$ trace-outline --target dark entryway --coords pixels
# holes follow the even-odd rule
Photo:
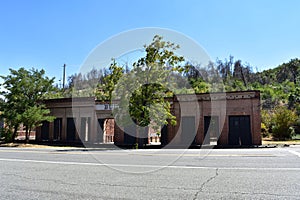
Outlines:
[[[181,126],[182,127],[181,140],[182,144],[187,145],[196,144],[196,137],[195,121],[195,117],[193,116],[183,116],[181,122],[182,123]]]
[[[42,122],[41,133],[41,139],[44,140],[48,140],[49,138],[49,123],[48,121],[44,121]]]
[[[62,127],[62,118],[56,118],[54,121],[54,127],[53,132],[54,130],[53,135],[53,140],[59,140],[61,139]]]
[[[250,124],[250,116],[229,116],[229,129],[228,144],[231,145],[252,145],[251,129]]]
[[[98,121],[99,126],[98,127],[97,141],[101,143],[103,143],[104,128],[105,119],[101,118],[99,118]]]
[[[219,117],[217,116],[204,116],[204,137],[203,144],[210,144],[211,141],[216,142],[219,136]]]
[[[132,145],[136,143],[136,125],[134,124],[132,125],[126,126],[124,129],[124,144],[127,145]]]
[[[166,125],[164,125],[161,130],[161,145],[167,145],[168,139],[168,135],[167,137],[168,131],[168,126]]]
[[[67,118],[67,138],[65,138],[69,141],[74,141],[76,138],[76,125],[75,127],[76,119],[74,118]]]

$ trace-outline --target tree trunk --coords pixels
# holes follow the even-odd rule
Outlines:
[[[293,81],[296,87],[297,83],[297,76],[294,72],[293,75]]]
[[[16,135],[17,137],[17,132],[19,127],[20,126],[16,125],[15,124],[14,129],[11,140],[12,140],[13,143],[15,140]]]
[[[247,86],[247,82],[245,76],[243,68],[241,66],[240,70],[243,83],[246,88],[249,88]]]

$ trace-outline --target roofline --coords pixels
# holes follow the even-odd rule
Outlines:
[[[93,101],[99,104],[104,103],[102,104],[110,103],[113,101],[109,101],[97,100],[96,97],[74,97],[72,98],[60,98],[48,99],[44,100],[45,103],[60,102],[76,102],[89,101]],[[186,96],[193,95],[201,95],[224,94],[228,94],[245,93],[252,92],[260,94],[260,90],[248,90],[244,91],[234,91],[216,92],[199,93],[189,94],[176,94],[181,96],[186,95]],[[172,99],[175,97],[165,97],[165,99]],[[175,94],[174,96],[176,96]],[[260,96],[259,94],[258,96]]]

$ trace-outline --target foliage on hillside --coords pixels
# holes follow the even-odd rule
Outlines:
[[[227,59],[221,60],[217,59],[214,63],[210,62],[208,66],[200,67],[187,62],[182,64],[183,71],[172,74],[177,77],[177,83],[181,89],[180,93],[190,93],[192,92],[201,93],[221,91],[234,91],[257,90],[261,91],[262,126],[264,130],[275,138],[286,139],[291,138],[291,129],[285,127],[294,127],[297,133],[298,128],[297,123],[300,113],[300,60],[297,58],[293,59],[286,63],[280,64],[278,67],[260,72],[254,72],[252,66],[239,60],[235,60],[232,55]],[[71,76],[70,88],[66,90],[74,91],[72,85],[73,81],[82,79],[79,85],[82,89],[84,85],[89,86],[96,83],[96,87],[89,91],[79,90],[73,94],[85,96],[88,94],[92,96],[96,94],[98,100],[111,100],[111,94],[114,90],[114,86],[123,75],[131,72],[128,68],[124,69],[122,65],[113,60],[112,65],[107,69],[97,71],[97,70],[92,71],[93,75],[89,75],[92,79],[87,78],[80,74]],[[279,110],[284,113],[281,109],[282,107],[287,112],[291,112],[296,114],[296,118],[292,117],[289,122],[283,122],[283,128],[278,128],[276,116]],[[180,81],[186,79],[189,81],[189,85]],[[269,117],[272,122],[264,123]],[[219,87],[212,87],[218,83]],[[219,83],[221,79],[222,84]]]

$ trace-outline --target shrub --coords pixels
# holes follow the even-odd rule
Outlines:
[[[297,117],[296,113],[294,111],[290,110],[283,106],[279,106],[275,108],[274,111],[272,118],[273,124],[274,124],[272,128],[272,135],[274,139],[281,139],[279,140],[291,139],[292,137],[293,132],[291,128],[289,127],[291,127],[296,123]]]
[[[272,132],[272,128],[273,124],[271,123],[273,123],[272,119],[272,115],[273,115],[272,111],[268,110],[261,110],[261,115],[262,125],[263,123],[262,127],[264,125],[266,130],[264,130],[268,133]]]
[[[267,126],[263,123],[261,123],[261,131],[262,137],[266,137],[269,136],[269,132]]]
[[[12,142],[13,140],[13,133],[10,129],[6,128],[1,128],[0,131],[0,139],[5,141],[6,142]]]

